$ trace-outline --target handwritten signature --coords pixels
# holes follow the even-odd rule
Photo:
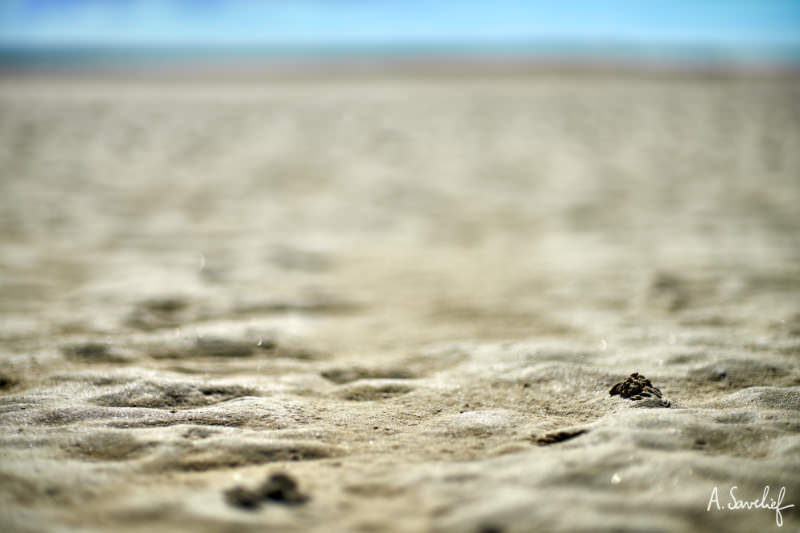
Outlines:
[[[776,514],[776,523],[778,527],[782,527],[783,523],[783,517],[781,512],[796,506],[792,504],[781,506],[786,494],[786,488],[782,486],[778,494],[777,500],[769,497],[770,488],[767,484],[764,488],[761,499],[745,500],[737,499],[735,492],[738,488],[737,486],[732,486],[729,492],[731,501],[727,504],[726,508],[731,510],[754,509],[761,509],[774,510]],[[720,503],[718,493],[718,489],[715,485],[711,493],[706,512],[711,511],[712,505],[715,505],[717,510],[722,510],[723,508]]]

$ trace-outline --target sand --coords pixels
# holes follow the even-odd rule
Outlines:
[[[0,91],[0,531],[228,532],[233,531],[778,531],[778,513],[770,509],[728,510],[731,487],[740,500],[777,499],[783,486],[782,531],[800,530],[800,118],[800,84],[796,78],[595,75],[547,75],[443,78],[401,77],[236,82],[1,79]],[[633,371],[646,376],[662,395],[635,400],[608,392]],[[272,492],[257,487],[279,472],[298,484]]]

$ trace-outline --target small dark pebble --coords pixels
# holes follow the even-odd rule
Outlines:
[[[224,495],[226,500],[230,505],[246,510],[253,510],[259,507],[263,502],[272,502],[287,505],[299,505],[308,501],[308,497],[299,491],[295,480],[286,474],[278,473],[272,475],[256,489],[250,489],[240,486],[234,487],[225,491]]]
[[[259,488],[259,492],[263,498],[272,501],[293,505],[305,503],[308,500],[307,496],[299,492],[295,480],[286,474],[278,473],[270,476]]]
[[[552,432],[540,437],[533,437],[539,446],[545,446],[569,440],[588,432],[585,428],[580,430],[568,431]]]
[[[0,375],[0,390],[11,389],[17,382],[16,380],[8,376],[4,375]]]
[[[262,498],[258,492],[241,486],[237,486],[225,491],[224,496],[228,504],[235,507],[248,510],[253,510],[260,506]]]

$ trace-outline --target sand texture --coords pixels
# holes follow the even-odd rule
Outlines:
[[[724,508],[732,486],[748,501],[786,487],[783,505],[800,506],[800,83],[795,79],[614,76],[610,75],[499,78],[323,80],[221,83],[0,79],[0,530],[10,532],[426,531],[491,533],[533,531],[778,531],[774,510],[706,510],[714,486]],[[784,510],[782,531],[800,530],[800,508]],[[635,371],[651,382],[633,380],[608,392]]]

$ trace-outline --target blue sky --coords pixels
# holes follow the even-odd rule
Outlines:
[[[598,41],[663,44],[697,44],[724,47],[800,47],[800,0],[573,0],[526,2],[515,0],[474,1],[299,0],[0,0],[0,44],[183,45],[294,45],[396,43],[404,44],[461,42],[498,43],[525,40],[575,41]]]

